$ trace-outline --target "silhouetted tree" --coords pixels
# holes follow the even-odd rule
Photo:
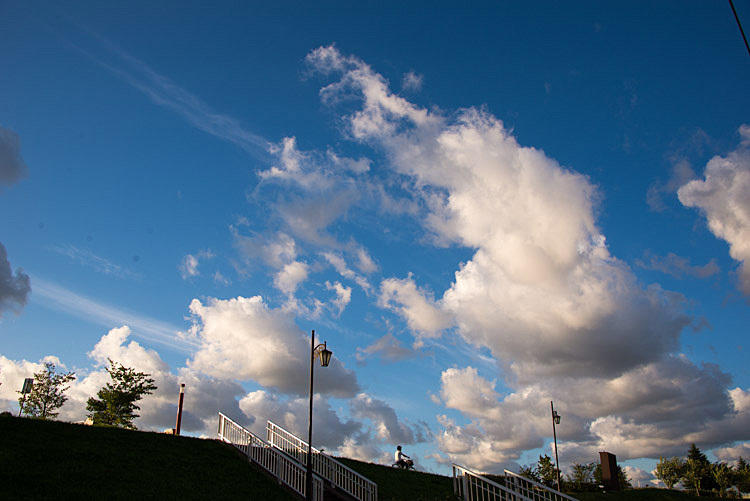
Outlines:
[[[740,492],[745,493],[750,493],[750,465],[740,456],[738,460],[737,464],[735,468],[735,485]]]
[[[544,456],[540,455],[536,471],[541,483],[549,487],[556,488],[557,476],[557,469],[549,456],[545,454]]]
[[[696,490],[696,495],[700,496],[700,490],[704,490],[708,491],[718,487],[711,472],[711,464],[704,453],[703,454],[694,442],[689,449],[685,465],[685,472],[684,477],[686,484]]]
[[[717,485],[719,493],[719,497],[724,497],[726,490],[730,488],[735,482],[735,473],[733,468],[724,462],[718,462],[711,465],[711,473]]]
[[[698,460],[692,458],[688,458],[685,463],[685,469],[684,478],[686,485],[695,489],[696,496],[700,496],[700,492],[702,485],[702,481],[710,472],[710,464],[705,464]]]
[[[537,472],[536,469],[531,466],[524,466],[519,469],[518,474],[533,481],[537,482],[541,482],[541,481]]]
[[[132,368],[125,367],[109,359],[110,366],[107,370],[112,381],[98,391],[97,395],[98,399],[92,397],[87,400],[87,409],[95,425],[108,425],[134,429],[133,420],[140,416],[134,412],[141,409],[136,403],[143,395],[150,394],[157,388],[149,373],[137,372]]]
[[[64,373],[56,373],[54,363],[46,361],[44,369],[34,374],[34,379],[31,392],[24,394],[18,391],[21,396],[18,400],[21,412],[29,416],[45,419],[55,417],[59,414],[57,410],[64,404],[67,398],[64,394],[69,388],[66,384],[76,379],[74,372]]]
[[[572,474],[567,476],[568,485],[571,490],[578,492],[582,492],[595,490],[596,486],[594,482],[594,473],[597,464],[595,461],[587,464],[583,464],[577,463],[572,466]]]
[[[668,459],[661,456],[654,473],[657,478],[663,482],[668,489],[672,489],[674,485],[681,481],[684,475],[685,466],[684,462],[681,458],[675,457]]]

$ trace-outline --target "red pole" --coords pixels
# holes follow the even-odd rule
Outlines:
[[[184,397],[185,384],[183,382],[181,385],[179,399],[177,418],[176,422],[175,435],[180,435],[181,421]]]

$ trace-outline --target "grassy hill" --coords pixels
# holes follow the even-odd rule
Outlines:
[[[242,499],[265,501],[285,501],[298,499],[253,466],[233,447],[218,441],[113,428],[85,426],[61,422],[4,416],[0,416],[0,499],[145,499],[209,499],[213,500]],[[452,501],[452,478],[443,476],[404,470],[344,459],[345,464],[378,483],[381,501]]]
[[[452,501],[456,499],[453,493],[453,481],[451,477],[415,471],[409,471],[397,468],[343,458],[336,458],[345,465],[369,479],[377,484],[380,501]]]
[[[230,445],[217,441],[112,428],[93,427],[60,422],[3,416],[0,420],[0,499],[132,499],[154,500],[173,499],[246,499],[262,501],[289,501],[297,499],[252,466]]]
[[[113,499],[209,499],[213,500],[238,499],[265,501],[288,501],[297,499],[256,468],[231,446],[218,441],[110,428],[94,427],[58,422],[6,416],[0,416],[0,499]],[[339,458],[346,465],[377,483],[381,501],[454,501],[452,478],[428,473],[403,470],[386,466]],[[697,498],[684,492],[662,489],[636,489],[615,493],[581,493],[572,495],[583,501],[708,501],[716,498]]]

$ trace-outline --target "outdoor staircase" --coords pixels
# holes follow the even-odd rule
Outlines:
[[[453,471],[454,493],[464,501],[578,501],[577,499],[505,469],[504,476],[496,482],[456,464],[453,464]]]
[[[308,446],[306,442],[280,427],[268,421],[266,441],[262,439],[219,412],[218,434],[221,440],[230,443],[245,454],[249,460],[263,468],[280,482],[303,498],[306,497],[307,462]],[[318,501],[377,501],[377,485],[319,450],[312,448],[313,489],[313,500]]]

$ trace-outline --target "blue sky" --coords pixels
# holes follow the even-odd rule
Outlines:
[[[49,357],[78,376],[61,418],[83,420],[86,400],[105,382],[107,357],[153,372],[161,389],[142,404],[141,428],[171,428],[180,381],[187,383],[185,430],[211,436],[218,410],[261,431],[267,418],[298,433],[306,431],[307,353],[311,328],[334,352],[334,364],[317,372],[316,444],[338,454],[385,462],[399,442],[422,468],[447,474],[451,461],[488,472],[530,463],[551,448],[550,399],[564,418],[558,430],[561,464],[595,461],[599,450],[611,451],[645,482],[654,457],[684,453],[692,441],[722,460],[750,455],[750,374],[746,364],[750,287],[750,59],[729,6],[719,2],[474,3],[278,2],[266,5],[225,2],[133,2],[121,7],[96,3],[3,2],[0,6],[0,361],[0,405],[15,409],[15,389]],[[735,2],[740,20],[750,20],[750,3]]]

